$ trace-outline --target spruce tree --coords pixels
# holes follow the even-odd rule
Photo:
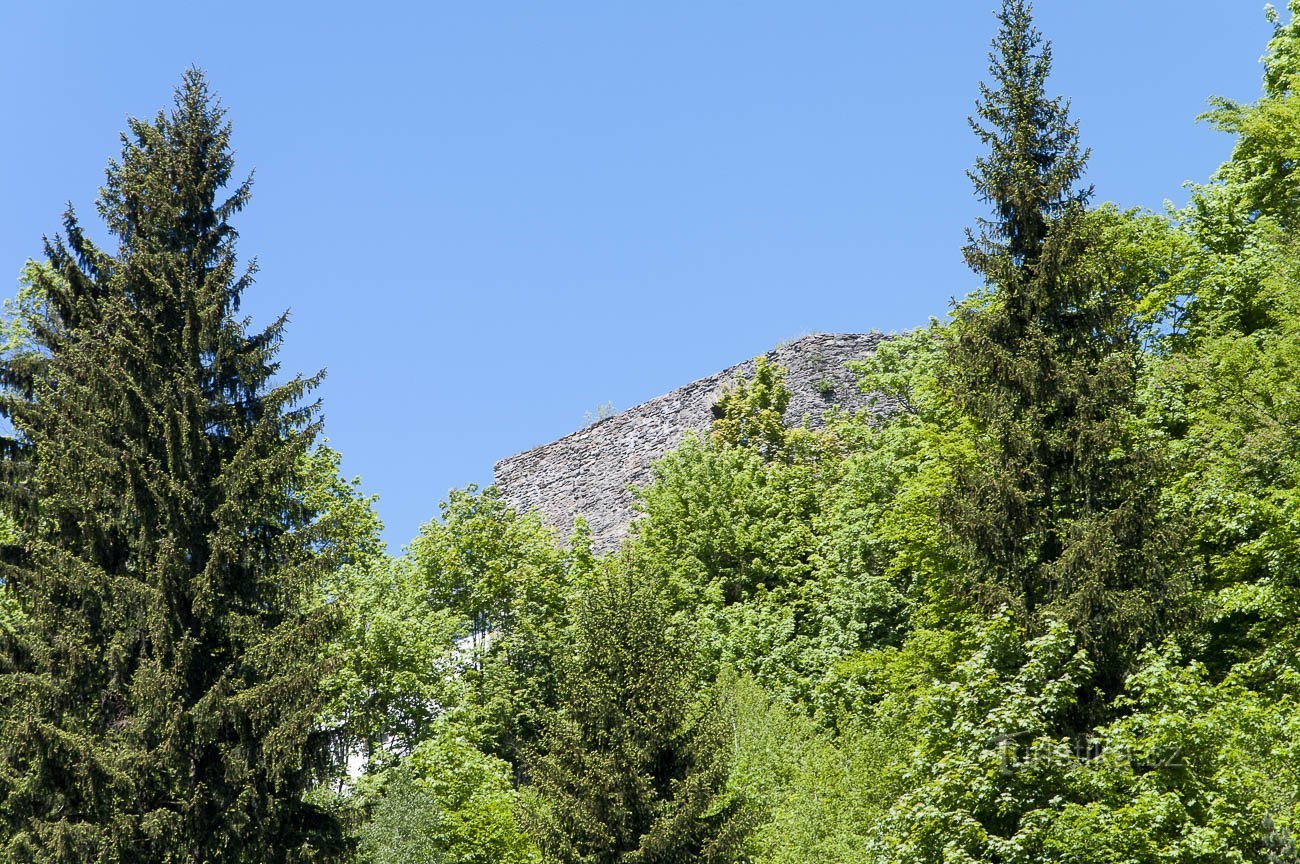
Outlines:
[[[1029,631],[1039,632],[1046,617],[1062,619],[1076,627],[1094,656],[1103,690],[1115,688],[1130,652],[1162,627],[1168,585],[1162,573],[1152,470],[1133,427],[1139,344],[1131,319],[1133,297],[1086,210],[1092,189],[1080,183],[1088,159],[1066,101],[1045,95],[1052,52],[1034,26],[1027,0],[1004,0],[990,58],[992,84],[983,84],[972,127],[987,150],[969,174],[980,197],[994,212],[970,234],[964,256],[987,288],[957,308],[948,351],[946,385],[977,433],[976,458],[958,469],[940,510],[949,531],[972,564],[968,588],[990,607],[1009,604]]]
[[[298,470],[319,428],[317,406],[305,400],[319,377],[277,380],[276,354],[286,325],[283,316],[258,333],[237,312],[256,268],[239,268],[231,219],[249,200],[250,182],[234,183],[229,124],[199,71],[189,70],[176,93],[174,109],[129,124],[119,160],[110,163],[97,208],[118,248],[110,253],[91,241],[70,209],[64,235],[46,242],[48,265],[34,271],[41,302],[31,324],[31,350],[11,352],[0,369],[5,389],[1,408],[17,433],[7,442],[2,502],[18,531],[3,551],[5,590],[21,612],[19,624],[0,635],[0,859],[24,862],[273,862],[326,860],[340,843],[335,819],[303,797],[330,755],[330,739],[317,724],[324,650],[335,613],[312,591],[324,565]]]
[[[561,670],[556,707],[546,714],[541,746],[530,761],[534,798],[530,828],[546,860],[571,864],[663,864],[737,861],[747,825],[747,810],[725,790],[731,759],[724,713],[694,670],[687,650],[671,631],[666,595],[660,582],[622,561],[607,562],[580,599],[574,628],[572,654]]]

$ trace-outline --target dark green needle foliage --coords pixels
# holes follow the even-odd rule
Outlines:
[[[69,211],[64,235],[46,243],[48,266],[35,272],[42,303],[27,350],[12,352],[3,365],[3,411],[17,433],[8,443],[2,501],[19,534],[4,550],[4,586],[21,613],[20,624],[0,635],[0,859],[24,862],[283,862],[327,859],[338,844],[334,818],[303,798],[330,754],[330,741],[317,725],[325,640],[335,615],[314,590],[325,562],[296,470],[318,431],[317,406],[304,400],[318,378],[278,379],[276,358],[286,319],[253,333],[237,311],[255,269],[238,267],[231,219],[249,201],[249,181],[233,183],[230,130],[200,71],[186,72],[172,111],[129,123],[119,160],[110,163],[98,206],[117,251],[97,247]]]
[[[1045,96],[1052,53],[1032,23],[1030,5],[1024,0],[1006,0],[999,15],[1001,26],[990,53],[992,84],[984,84],[972,126],[987,150],[970,174],[978,194],[994,210],[964,251],[969,265],[986,281],[986,290],[957,308],[949,348],[946,387],[977,433],[977,458],[958,469],[941,511],[952,537],[971,560],[973,594],[993,608],[1008,603],[1029,629],[1037,632],[1047,616],[1066,620],[1083,633],[1107,688],[1119,683],[1121,659],[1161,628],[1166,586],[1156,546],[1155,499],[1150,467],[1133,428],[1139,345],[1131,319],[1134,297],[1085,207],[1092,190],[1080,185],[1087,158],[1066,102]]]
[[[609,563],[579,599],[572,656],[562,669],[557,706],[547,714],[540,753],[531,763],[535,792],[531,831],[546,860],[573,864],[667,864],[736,861],[747,818],[741,803],[725,791],[731,763],[725,717],[708,684],[699,678],[681,641],[669,628],[669,611],[662,585],[627,562]]]
[[[1092,188],[1079,186],[1090,153],[1080,148],[1078,124],[1070,119],[1068,102],[1046,97],[1046,85],[1051,71],[1051,46],[1033,26],[1032,5],[1025,0],[1006,0],[998,16],[1000,27],[989,56],[992,85],[981,82],[977,114],[968,121],[988,154],[977,157],[974,169],[968,173],[981,200],[993,207],[994,219],[979,219],[980,235],[969,234],[970,242],[965,252],[969,265],[992,280],[1013,278],[1018,268],[1034,265],[1041,257],[1055,220],[1079,213],[1092,195]]]

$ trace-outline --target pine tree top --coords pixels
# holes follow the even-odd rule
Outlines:
[[[981,83],[975,116],[968,119],[971,127],[987,150],[968,174],[981,201],[992,206],[994,218],[978,220],[978,236],[968,231],[967,261],[977,272],[988,273],[990,258],[1005,256],[1017,265],[1035,261],[1046,238],[1051,220],[1069,208],[1084,206],[1093,193],[1092,186],[1080,186],[1090,151],[1080,148],[1078,123],[1070,119],[1069,102],[1061,97],[1047,98],[1046,87],[1052,64],[1052,46],[1033,25],[1032,4],[1024,0],[1006,0],[997,16],[1001,26],[989,53],[991,83]]]

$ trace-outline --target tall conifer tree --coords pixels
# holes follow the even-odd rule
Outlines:
[[[106,252],[89,239],[70,210],[65,235],[47,243],[48,266],[35,271],[42,302],[32,324],[32,349],[11,354],[0,369],[6,387],[2,406],[17,435],[8,442],[3,504],[18,526],[18,540],[4,548],[4,588],[21,611],[20,623],[0,637],[0,859],[27,862],[280,862],[327,859],[339,843],[335,820],[303,797],[329,755],[329,740],[317,725],[323,641],[333,623],[330,607],[310,600],[323,563],[296,470],[319,428],[315,404],[303,402],[319,378],[275,379],[285,317],[252,334],[237,309],[256,268],[238,266],[231,218],[249,201],[249,180],[233,185],[229,125],[199,71],[186,72],[171,111],[130,123],[119,160],[110,164],[97,207],[118,247]]]
[[[988,150],[970,174],[980,199],[992,206],[993,219],[981,220],[964,253],[969,264],[985,281],[987,289],[957,308],[946,373],[948,388],[979,434],[977,459],[959,471],[941,509],[948,528],[972,561],[974,592],[991,606],[1009,603],[1032,632],[1050,615],[1071,622],[1081,633],[1096,659],[1103,688],[1112,688],[1122,675],[1123,658],[1160,627],[1166,590],[1156,538],[1158,532],[1152,476],[1133,429],[1139,344],[1130,317],[1133,298],[1085,209],[1092,190],[1080,184],[1087,158],[1066,101],[1045,95],[1052,51],[1034,27],[1028,0],[1005,0],[990,57],[992,84],[983,84],[972,127]]]
[[[726,790],[731,761],[724,718],[697,673],[671,625],[666,597],[660,581],[626,561],[608,562],[582,596],[577,609],[572,653],[562,668],[556,707],[548,712],[540,749],[529,764],[536,799],[531,828],[546,860],[571,864],[663,864],[740,861],[749,815],[739,799]]]

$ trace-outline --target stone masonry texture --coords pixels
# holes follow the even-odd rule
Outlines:
[[[751,359],[599,421],[555,441],[505,459],[495,464],[495,484],[506,502],[520,512],[535,510],[563,537],[568,537],[579,514],[588,521],[596,551],[611,552],[626,535],[634,515],[632,490],[652,480],[652,463],[678,445],[689,430],[707,434],[713,419],[713,406],[735,380],[751,376],[755,361]],[[786,370],[785,383],[792,393],[786,423],[820,425],[823,412],[832,405],[849,412],[867,407],[868,396],[861,393],[846,362],[867,357],[887,335],[873,334],[810,334],[782,344],[764,356]],[[890,407],[882,404],[872,409],[886,414]]]

